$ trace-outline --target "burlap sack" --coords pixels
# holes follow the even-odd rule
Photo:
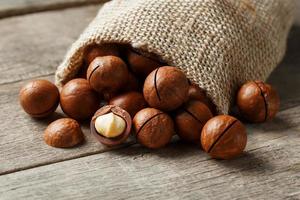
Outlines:
[[[294,4],[293,0],[113,0],[102,7],[97,16],[73,45],[67,54],[65,59],[58,68],[56,74],[56,84],[62,85],[74,77],[80,68],[85,47],[93,43],[99,44],[113,42],[130,44],[141,51],[156,54],[164,61],[170,65],[177,66],[184,71],[189,78],[205,89],[216,105],[220,113],[227,113],[234,99],[234,95],[238,86],[248,80],[265,80],[282,59],[285,52],[287,36],[292,23]]]

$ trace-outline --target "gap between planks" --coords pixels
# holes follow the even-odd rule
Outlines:
[[[54,76],[55,74],[55,72],[51,72],[53,73],[48,73],[39,75],[34,77],[30,77],[18,80],[14,80],[9,82],[1,83],[0,82],[0,87],[3,86],[17,83],[22,82],[24,82],[25,80],[25,82],[37,79],[46,78],[48,78],[50,76]]]
[[[128,143],[127,143],[122,146],[120,146],[104,149],[97,151],[93,152],[89,152],[82,154],[76,155],[73,157],[57,160],[53,160],[49,162],[45,162],[27,166],[5,171],[6,172],[0,172],[0,176],[11,174],[17,172],[23,171],[35,168],[42,167],[48,165],[59,163],[67,161],[74,160],[79,158],[86,157],[94,155],[111,151],[126,148],[136,144],[136,142],[132,141]],[[74,148],[76,148],[75,146]]]
[[[87,6],[76,8],[71,8],[60,11],[57,11],[38,13],[23,16],[7,18],[0,21],[0,35],[6,36],[0,38],[0,67],[1,71],[0,76],[0,85],[8,83],[15,83],[24,80],[41,76],[54,74],[57,67],[62,61],[68,49],[84,29],[93,19],[96,15],[101,5],[97,6]]]
[[[278,68],[274,73],[278,75],[277,76],[273,76],[272,81],[277,85],[280,87],[280,91],[286,96],[286,99],[293,97],[297,94],[297,88],[293,88],[294,93],[291,93],[288,89],[289,87],[285,88],[283,84],[279,84],[284,80],[282,77],[282,73],[285,75],[289,74],[288,78],[289,76],[288,86],[293,85],[298,85],[298,79],[294,76],[299,72],[296,68],[291,66],[296,64],[292,63],[287,63],[288,66]],[[66,32],[70,34],[69,35],[65,34],[65,35],[69,36],[66,38],[68,42],[63,43],[64,46],[69,46],[68,43],[70,43],[70,38],[74,38],[78,33],[80,31],[80,27],[75,30],[78,30],[74,32],[74,28],[72,27],[72,33]],[[50,51],[50,53],[48,54],[52,55],[55,59],[49,63],[50,62],[46,59],[42,61],[48,61],[47,65],[51,66],[56,65],[54,61],[59,60],[60,60],[59,57],[64,55],[64,53],[56,52],[58,53],[53,56]],[[45,72],[46,73],[53,74],[53,70],[49,69],[48,71],[41,71],[41,73],[34,74],[32,77],[24,76],[26,81],[27,80],[31,79],[34,77],[44,77]],[[291,44],[295,44],[290,46],[294,46],[298,43],[297,42],[299,39],[298,35],[300,30],[298,25],[298,27],[294,27],[294,31],[295,33],[292,41]],[[72,14],[74,12],[77,16],[77,13],[84,16],[89,16],[89,19],[91,16],[83,14],[86,12],[80,12],[76,9],[72,10],[59,12],[59,13],[63,12],[68,13],[68,15]],[[40,15],[43,15],[44,19],[45,19],[49,18],[50,22],[55,13],[43,13]],[[51,28],[47,29],[43,33],[42,35],[46,37],[41,38],[45,38],[49,37],[52,38],[56,38],[56,35],[47,35],[46,32],[48,33]],[[298,56],[293,56],[289,59],[286,59],[298,63],[299,61]],[[85,152],[82,154],[97,154],[97,152],[101,152],[103,150],[97,150],[93,152]],[[41,40],[37,40],[38,44],[46,44],[48,40],[44,40],[40,39]],[[27,18],[39,18],[42,16],[38,16],[30,15],[31,16],[27,16]],[[49,47],[57,47],[55,46],[61,47],[62,43],[61,42]],[[291,52],[295,55],[299,54],[298,47],[296,52],[296,49]],[[25,32],[29,32],[31,30],[31,26],[27,26],[29,27],[25,28]],[[16,23],[11,23],[13,18],[9,18],[11,19],[8,19],[7,24],[14,24]],[[43,166],[44,163],[37,163],[34,165],[39,166]],[[24,28],[23,26],[20,26],[20,32],[23,32]],[[97,9],[91,8],[86,8],[94,12]],[[32,22],[31,20],[27,19],[27,23],[31,24]],[[72,20],[65,20],[65,21],[70,23],[71,25]],[[298,100],[297,100],[294,106],[299,105]],[[80,157],[80,155],[79,155],[72,156],[74,160],[75,157]],[[24,20],[25,17],[19,17],[21,18],[17,20]],[[68,158],[61,159],[61,160],[66,160],[71,159],[70,157]],[[44,50],[39,48],[37,52],[42,51]],[[30,55],[32,52],[29,51],[27,55]],[[41,29],[38,25],[36,29]],[[20,68],[16,65],[16,70]],[[27,69],[33,65],[28,65]],[[12,74],[6,73],[4,74],[6,75],[10,75]],[[16,80],[16,82],[20,82],[22,80]],[[33,27],[33,28],[36,27],[36,22]],[[32,64],[32,60],[30,63],[25,63],[28,64]],[[19,169],[25,168],[24,169],[27,167],[21,167]],[[16,34],[16,38],[20,37]],[[37,60],[41,60],[40,56]],[[295,69],[295,72],[288,71],[290,70],[294,71]],[[22,63],[22,60],[20,60],[20,63]],[[33,29],[37,32],[38,30]],[[83,26],[82,24],[79,26]],[[46,28],[42,26],[44,29]],[[31,35],[29,34],[29,36],[33,36]],[[56,159],[59,161],[60,159]],[[52,162],[55,163],[55,161]],[[6,20],[1,20],[4,21]]]
[[[293,140],[274,140],[258,146],[252,145],[253,152],[247,151],[244,156],[231,161],[218,161],[211,159],[202,152],[193,147],[187,145],[180,142],[174,143],[159,151],[151,150],[136,145],[123,151],[119,150],[113,152],[92,156],[31,170],[0,177],[0,182],[4,183],[1,189],[3,199],[37,199],[70,199],[74,198],[87,199],[141,199],[137,197],[148,199],[200,199],[281,199],[289,197],[297,197],[297,188],[300,183],[297,178],[298,166],[298,155],[299,149],[297,143],[300,138],[292,133]],[[288,144],[293,148],[288,148]],[[256,148],[260,146],[264,148]]]
[[[72,157],[49,161],[51,162],[44,162],[23,167],[17,168],[0,173],[0,177],[6,175],[18,172],[29,170],[35,168],[43,167],[49,165],[66,162],[69,161],[77,159],[91,156],[95,155],[112,151],[119,151],[123,149],[125,151],[130,151],[130,147],[135,145],[139,145],[136,141],[131,138],[130,141],[120,146],[107,148],[106,149],[102,149],[98,151],[91,152],[87,152],[82,154],[76,155]],[[265,148],[269,148],[271,144],[264,144],[264,145],[252,148],[247,150],[244,154],[248,154]],[[178,137],[173,137],[172,142],[166,147],[164,148],[170,148],[170,146],[174,146],[174,144],[179,143],[181,143]],[[267,143],[273,143],[273,141],[281,139],[287,137],[286,135],[281,135],[281,136],[270,139]],[[204,162],[213,159],[209,157],[205,159],[200,162]],[[144,150],[147,151],[152,151],[154,150],[148,149]],[[191,148],[196,148],[193,144]],[[188,144],[182,143],[186,146]],[[204,153],[202,149],[201,151],[203,153]]]

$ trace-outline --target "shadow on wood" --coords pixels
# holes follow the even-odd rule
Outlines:
[[[66,118],[66,116],[60,112],[54,112],[54,113],[49,116],[50,117],[42,118],[32,118],[36,123],[47,126],[48,125],[56,120],[63,118]]]
[[[226,168],[235,169],[239,171],[243,170],[244,171],[251,172],[255,175],[257,175],[257,171],[271,171],[275,168],[272,165],[255,153],[255,150],[251,151],[245,152],[241,156],[235,159],[231,160],[212,160],[212,162],[218,162],[218,165],[221,165]]]
[[[210,158],[205,152],[195,145],[187,144],[177,139],[166,147],[158,150],[154,150],[148,149],[137,144],[125,150],[124,149],[116,150],[108,153],[118,157],[120,156],[130,158],[133,160],[149,160],[150,164],[152,159],[156,159],[163,160],[162,162],[170,163],[177,162],[179,166],[183,166],[187,159],[191,161],[189,162],[194,162],[205,168],[206,165],[212,165],[224,167],[224,171],[244,171],[247,175],[252,176],[256,176],[259,171],[272,171],[274,168],[273,164],[265,161],[267,160],[259,156],[256,151],[265,148],[263,147],[245,152],[240,156],[234,159],[230,160],[218,160]],[[189,163],[184,167],[188,167]]]

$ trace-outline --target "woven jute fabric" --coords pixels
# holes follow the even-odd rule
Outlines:
[[[85,48],[90,44],[117,43],[129,44],[142,52],[154,54],[169,65],[177,66],[193,81],[206,90],[208,95],[216,105],[220,113],[228,113],[230,106],[234,103],[234,99],[237,88],[247,80],[266,80],[272,71],[279,63],[284,56],[288,32],[292,24],[294,4],[293,0],[114,0],[105,4],[100,10],[98,14],[79,38],[71,47],[64,60],[58,68],[56,74],[56,84],[60,86],[75,77],[81,67]]]

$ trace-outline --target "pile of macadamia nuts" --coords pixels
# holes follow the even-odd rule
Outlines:
[[[203,89],[191,82],[179,68],[166,65],[150,57],[146,57],[131,48],[112,44],[106,44],[101,46],[93,45],[88,47],[85,51],[83,64],[77,78],[71,80],[62,87],[61,91],[53,84],[46,80],[34,80],[23,86],[20,92],[20,102],[24,110],[32,117],[41,118],[47,117],[53,113],[59,104],[65,114],[69,117],[56,120],[47,127],[44,133],[44,141],[50,146],[63,148],[75,146],[83,141],[84,137],[78,122],[90,120],[90,130],[95,139],[105,145],[110,146],[120,145],[126,141],[131,134],[135,136],[138,142],[143,146],[154,149],[165,147],[176,133],[181,139],[189,143],[198,145],[213,158],[224,159],[231,159],[241,154],[245,148],[247,141],[247,135],[245,127],[237,118],[227,115],[216,115],[216,108]],[[273,119],[279,108],[279,98],[277,92],[269,85],[261,81],[249,81],[243,85],[237,93],[236,102],[240,115],[245,121],[259,123]]]

